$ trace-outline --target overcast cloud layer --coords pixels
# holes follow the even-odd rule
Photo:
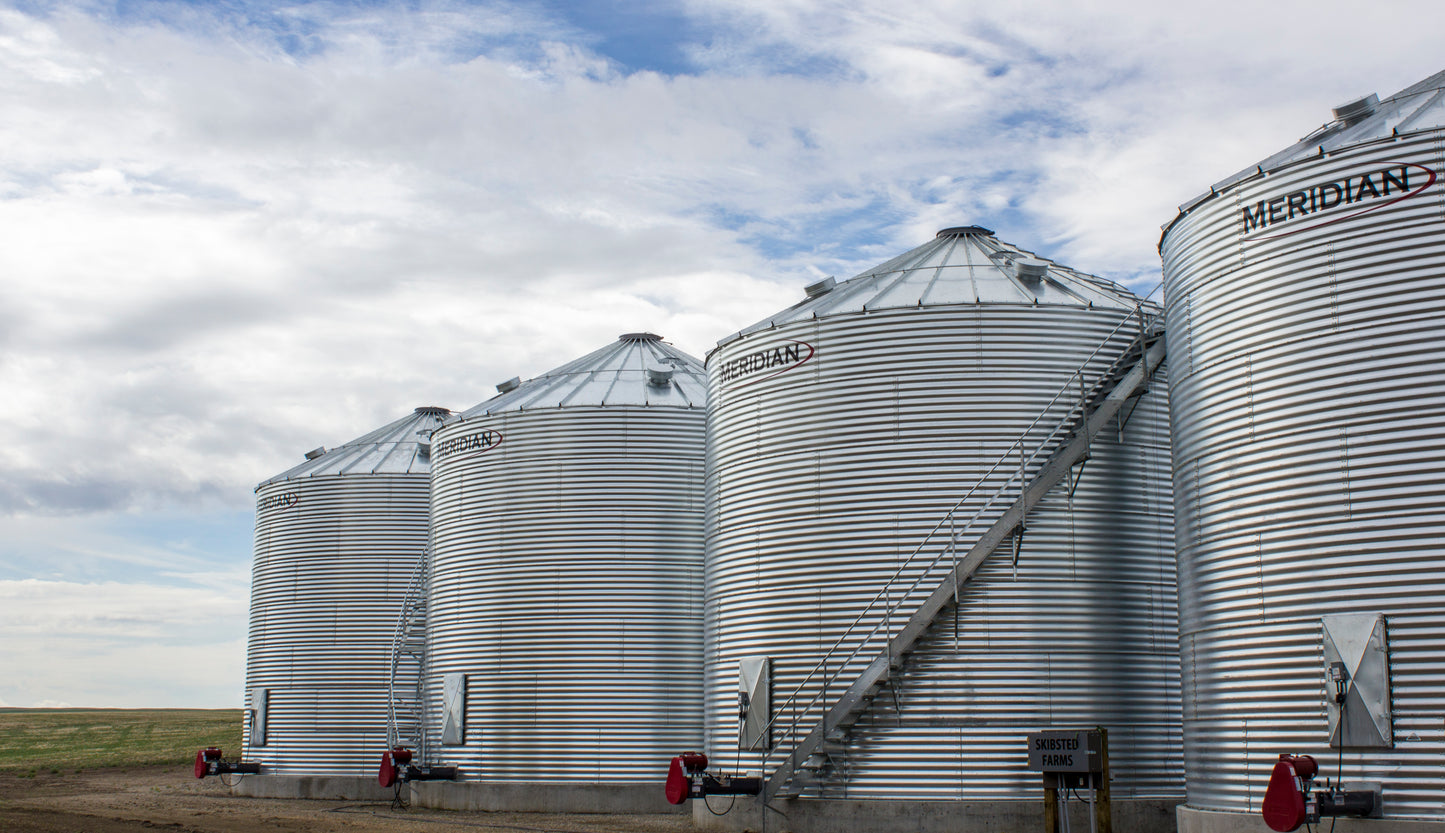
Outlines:
[[[977,222],[1026,249],[1148,292],[1158,281],[1158,232],[1180,203],[1328,121],[1330,107],[1372,91],[1386,95],[1443,68],[1436,27],[1406,24],[1438,18],[1437,2],[1377,2],[1364,20],[1350,3],[1211,3],[1180,10],[1155,2],[1035,3],[702,1],[668,5],[529,3],[125,3],[0,5],[0,387],[0,665],[0,705],[231,706],[241,702],[253,485],[294,465],[307,448],[336,445],[427,404],[462,409],[488,398],[498,380],[534,376],[629,331],[655,331],[700,357],[720,338],[801,298],[801,286],[826,274],[844,278],[927,240],[938,228]]]

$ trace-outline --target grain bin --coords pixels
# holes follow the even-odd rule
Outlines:
[[[999,511],[984,499],[1017,488],[1020,436],[1029,455],[1126,356],[1144,331],[1154,339],[1159,309],[1109,281],[1068,269],[1001,241],[985,228],[943,229],[934,239],[846,282],[820,281],[794,306],[723,341],[708,357],[709,391],[706,594],[707,752],[721,767],[763,773],[780,791],[790,830],[954,829],[962,812],[982,824],[1039,824],[1040,774],[1026,770],[1026,734],[1053,726],[1109,728],[1116,821],[1121,829],[1145,829],[1168,814],[1182,792],[1182,778],[1169,763],[1179,748],[1174,562],[1164,373],[1094,440],[1086,464],[1028,508],[1022,539],[1012,535],[959,590],[963,603],[946,607],[873,697],[829,730],[807,767],[779,786],[787,759],[870,658],[857,648],[871,632],[900,633],[918,594],[936,589],[938,574],[924,569],[928,558],[961,556],[981,529],[968,518]],[[779,823],[739,811],[719,821],[697,806],[694,821],[736,827]]]
[[[412,784],[414,802],[461,809],[568,811],[644,811],[666,809],[659,784],[670,754],[701,744],[702,499],[706,388],[700,363],[652,334],[634,333],[535,379],[500,384],[501,394],[461,414],[436,433],[433,446],[433,556],[429,594],[428,697],[432,708],[430,753],[438,762],[460,768],[457,782]]]
[[[1222,830],[1261,810],[1262,797],[1280,753],[1312,754],[1327,777],[1380,788],[1384,818],[1444,821],[1445,731],[1445,428],[1445,159],[1445,72],[1381,101],[1374,94],[1337,108],[1333,119],[1297,144],[1219,183],[1183,208],[1161,238],[1165,277],[1179,561],[1187,806],[1180,814],[1196,830]]]
[[[245,759],[262,762],[262,775],[243,778],[235,789],[244,794],[281,797],[362,798],[376,793],[375,760],[386,746],[388,681],[393,636],[402,600],[427,542],[430,476],[429,437],[450,413],[444,408],[426,407],[335,449],[310,451],[305,462],[258,485],[246,685]]]

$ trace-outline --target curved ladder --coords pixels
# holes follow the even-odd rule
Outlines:
[[[427,591],[430,557],[429,550],[424,550],[408,585],[392,642],[388,678],[387,749],[402,747],[412,750],[418,763],[428,762],[425,696]],[[406,680],[415,669],[414,685],[407,686]]]

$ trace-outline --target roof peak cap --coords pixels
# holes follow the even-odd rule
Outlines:
[[[992,230],[976,225],[969,225],[967,226],[950,227],[941,230],[936,233],[936,238],[953,237],[972,235],[991,237],[995,235]]]

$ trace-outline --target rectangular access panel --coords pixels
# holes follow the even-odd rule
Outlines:
[[[443,677],[442,728],[441,744],[446,745],[463,745],[465,741],[465,721],[466,675],[462,673],[448,673]]]
[[[1386,618],[1380,613],[1336,614],[1322,616],[1322,626],[1325,702],[1327,708],[1330,747],[1388,748],[1393,746],[1392,709]]]
[[[771,728],[769,724],[771,713],[771,663],[769,657],[748,657],[739,660],[739,746],[742,750],[765,751],[771,748]]]
[[[267,724],[269,701],[269,688],[254,688],[250,690],[250,703],[247,713],[247,717],[250,722],[249,742],[251,746],[265,746],[267,742]]]

